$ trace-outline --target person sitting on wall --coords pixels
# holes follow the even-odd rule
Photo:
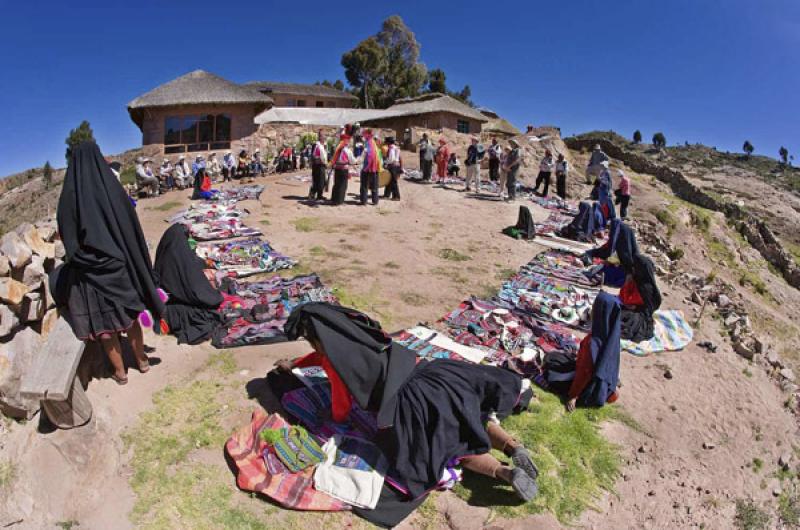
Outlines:
[[[202,154],[198,154],[195,159],[195,161],[192,165],[192,176],[196,176],[199,171],[206,169],[206,164],[204,156]]]
[[[221,169],[221,165],[217,157],[217,153],[211,153],[208,160],[206,169],[212,182],[217,182],[222,172]]]
[[[188,186],[189,180],[192,176],[190,167],[186,161],[185,155],[180,155],[174,169],[174,178],[176,186],[180,189],[184,189]]]
[[[595,178],[599,178],[603,171],[603,170],[608,168],[609,158],[607,154],[603,152],[600,145],[596,144],[593,149],[586,171],[586,184],[592,184]]]
[[[236,177],[240,179],[244,177],[245,178],[250,177],[250,158],[245,149],[240,151],[238,158],[237,171]]]
[[[136,173],[136,179],[138,188],[145,191],[148,196],[157,196],[159,192],[159,181],[154,175],[150,165],[151,162],[149,158],[137,158]]]
[[[234,176],[236,168],[236,163],[235,159],[230,150],[225,152],[223,159],[222,168],[223,177],[224,181],[231,181]]]
[[[263,176],[264,170],[261,155],[260,149],[256,149],[253,154],[250,167],[251,171],[251,175],[254,177],[259,176]]]
[[[168,158],[164,158],[160,167],[159,170],[160,185],[162,189],[167,190],[171,190],[174,186],[173,167]]]

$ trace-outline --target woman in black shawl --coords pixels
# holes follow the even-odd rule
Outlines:
[[[166,319],[170,333],[176,336],[179,343],[197,344],[207,340],[222,323],[222,319],[217,309],[223,300],[222,294],[212,286],[205,274],[206,264],[189,246],[189,232],[187,227],[181,224],[173,224],[163,235],[156,250],[155,270],[161,287],[170,295],[166,307]]]
[[[577,241],[593,241],[594,233],[596,229],[595,224],[595,218],[593,214],[592,204],[587,201],[583,201],[579,203],[579,211],[570,223],[564,226],[560,231],[559,236]]]
[[[144,352],[142,330],[136,318],[142,313],[149,310],[157,319],[164,313],[164,305],[157,289],[147,245],[135,211],[127,195],[94,142],[83,142],[71,150],[69,162],[57,210],[58,229],[66,251],[65,263],[50,274],[51,292],[77,337],[83,340],[100,341],[114,369],[113,377],[118,384],[126,384],[127,378],[120,349],[119,334],[126,332],[140,371],[145,373],[149,368],[148,359]]]
[[[623,306],[621,317],[621,337],[634,342],[640,342],[654,338],[654,325],[653,314],[661,306],[662,298],[656,282],[654,264],[649,258],[637,253],[632,258],[632,267],[624,285],[620,291],[619,296]]]
[[[324,367],[331,383],[332,414],[335,421],[345,420],[353,400],[364,409],[377,413],[378,432],[375,442],[394,466],[391,475],[402,482],[408,514],[419,504],[412,502],[424,496],[437,485],[448,462],[459,460],[468,469],[493,476],[510,484],[521,498],[528,500],[535,496],[537,471],[527,451],[494,423],[485,424],[490,412],[504,418],[531,396],[523,394],[520,376],[500,368],[450,360],[420,360],[414,352],[394,342],[382,331],[379,323],[354,310],[323,303],[308,303],[294,308],[284,328],[290,341],[304,336],[315,349],[314,353],[291,364],[283,361],[278,367],[283,369],[315,363]],[[505,451],[517,467],[505,467],[488,452],[493,448]],[[365,511],[358,514],[376,522],[387,523]],[[381,512],[380,501],[375,511]]]

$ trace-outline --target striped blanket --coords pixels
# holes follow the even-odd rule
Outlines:
[[[623,350],[637,356],[644,356],[654,353],[669,351],[677,351],[682,349],[690,343],[693,337],[693,331],[680,310],[659,310],[654,313],[654,338],[638,343],[622,340],[621,345]]]

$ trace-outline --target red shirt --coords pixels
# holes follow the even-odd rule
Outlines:
[[[627,278],[619,293],[619,298],[623,305],[628,306],[641,306],[645,304],[640,294],[636,282],[631,278]]]
[[[333,367],[328,357],[317,352],[313,352],[293,362],[293,367],[299,367],[321,366],[328,377],[331,387],[331,405],[332,419],[339,424],[346,421],[352,407],[352,397],[347,388]]]

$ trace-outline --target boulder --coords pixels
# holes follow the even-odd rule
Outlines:
[[[65,256],[65,248],[63,242],[60,240],[56,240],[54,243],[54,248],[55,258],[62,261]]]
[[[45,221],[43,222],[36,223],[36,227],[42,240],[46,242],[53,242],[58,235],[56,222],[52,221]]]
[[[45,258],[39,255],[33,255],[31,261],[25,268],[20,279],[22,283],[29,287],[34,288],[38,287],[47,277],[45,270]]]
[[[4,338],[10,335],[19,324],[19,320],[15,313],[11,309],[10,307],[4,304],[0,304],[0,338]]]
[[[60,314],[56,308],[51,308],[45,312],[40,322],[34,323],[35,330],[39,333],[43,340],[47,338],[50,333],[55,327],[59,320]]]
[[[19,419],[30,419],[39,409],[39,400],[23,398],[19,395],[19,391],[22,378],[28,372],[33,356],[41,347],[42,343],[38,334],[30,328],[25,328],[18,332],[12,340],[0,346],[0,412],[8,416]]]
[[[42,283],[38,291],[40,293],[45,306],[45,311],[55,307],[55,302],[49,288],[49,282],[46,278]]]
[[[7,257],[12,268],[17,269],[21,269],[30,262],[32,255],[32,251],[25,243],[16,232],[9,232],[0,239],[0,252]]]
[[[783,368],[783,363],[778,353],[774,351],[769,351],[766,358],[770,365],[774,367],[779,369]]]
[[[730,306],[731,302],[730,298],[726,295],[724,294],[719,294],[717,302],[719,307],[725,307]]]
[[[6,277],[10,275],[11,271],[9,260],[6,256],[0,256],[0,276]]]
[[[730,328],[734,326],[739,320],[740,318],[738,314],[734,313],[733,313],[728,316],[724,319],[724,324],[726,328]]]
[[[42,299],[40,292],[34,291],[25,295],[25,296],[22,302],[15,311],[20,321],[27,323],[41,320],[45,312],[45,303]]]
[[[791,382],[795,382],[795,376],[792,369],[787,367],[780,370],[779,373],[783,378]]]
[[[736,342],[734,345],[734,350],[741,356],[751,361],[755,355],[755,350],[743,342]]]
[[[46,243],[42,238],[38,229],[33,225],[29,223],[23,223],[17,227],[15,231],[26,245],[36,254],[41,256],[46,250]]]
[[[23,298],[31,289],[23,283],[22,283],[11,278],[4,277],[6,278],[0,278],[0,300],[11,305],[18,305],[22,302]]]

